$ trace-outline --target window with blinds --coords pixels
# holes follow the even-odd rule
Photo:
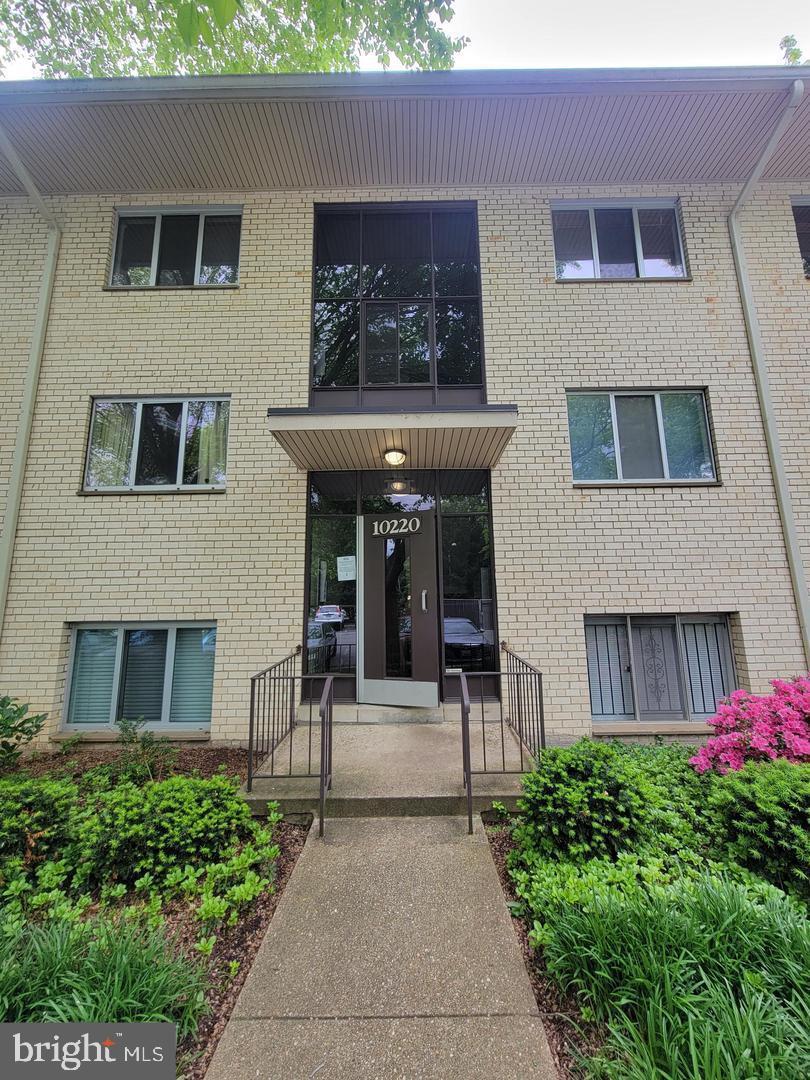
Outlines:
[[[721,615],[685,615],[681,616],[609,616],[587,617],[585,624],[586,649],[592,717],[594,721],[625,721],[658,722],[707,719],[715,713],[718,702],[734,689],[734,672],[727,618]]]
[[[142,720],[149,726],[208,728],[211,719],[216,635],[216,626],[182,625],[125,625],[109,627],[80,626],[73,631],[69,684],[66,696],[68,725],[110,726],[120,719]]]

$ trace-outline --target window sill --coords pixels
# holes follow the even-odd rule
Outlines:
[[[121,286],[103,285],[101,290],[114,293],[119,292],[131,292],[144,293],[170,291],[196,291],[200,292],[224,290],[238,290],[241,286],[241,282],[236,283],[206,284],[137,286],[133,285]]]
[[[609,285],[624,284],[643,284],[648,283],[663,284],[692,284],[694,279],[690,276],[682,277],[606,278],[572,278],[566,279],[554,278],[555,284],[564,285],[582,285],[605,284]]]
[[[705,721],[688,721],[674,722],[670,721],[650,722],[641,721],[617,722],[605,722],[591,719],[592,736],[610,736],[634,734],[645,735],[651,734],[692,735],[700,736],[714,734],[713,730]]]
[[[65,727],[49,736],[50,742],[59,743],[74,739],[78,736],[81,742],[96,743],[117,743],[120,739],[119,731],[111,728],[100,728],[82,729],[77,725],[71,728]],[[153,727],[145,729],[170,741],[185,742],[211,741],[210,730],[195,729],[167,730],[161,727]]]
[[[153,487],[110,489],[79,489],[76,494],[83,497],[110,496],[167,495],[171,494],[190,495],[224,495],[228,490],[224,487],[183,487],[179,486],[173,487],[155,486]]]
[[[722,482],[718,479],[712,480],[661,480],[577,481],[572,481],[572,486],[577,489],[626,488],[651,487],[676,488],[690,487],[713,488],[722,486]]]

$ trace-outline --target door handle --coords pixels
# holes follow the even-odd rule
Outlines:
[[[428,609],[428,591],[425,587],[421,592],[421,609],[423,613],[427,613]]]

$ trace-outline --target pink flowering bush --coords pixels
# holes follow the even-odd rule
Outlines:
[[[708,721],[716,732],[690,761],[699,773],[714,770],[719,773],[741,770],[747,762],[781,759],[796,763],[810,762],[810,676],[802,676],[790,681],[772,680],[773,692],[768,695],[753,695],[739,689],[721,703],[714,717]]]

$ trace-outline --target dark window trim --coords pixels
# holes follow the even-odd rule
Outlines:
[[[481,383],[443,385],[445,390],[480,390],[480,405],[487,405],[487,385],[481,266],[480,230],[477,201],[473,200],[421,201],[327,203],[317,202],[313,204],[311,260],[309,371],[309,409],[315,409],[316,395],[335,394],[337,409],[347,411],[337,403],[337,395],[351,395],[361,402],[358,412],[381,411],[378,404],[362,405],[364,395],[370,391],[378,397],[386,392],[389,396],[385,407],[419,412],[424,408],[443,408],[439,403],[440,387],[437,380],[435,349],[435,312],[437,299],[435,294],[433,261],[431,257],[431,297],[413,298],[413,303],[426,303],[430,306],[431,382],[419,384],[367,384],[362,381],[365,371],[364,304],[374,302],[386,302],[386,298],[343,297],[329,298],[329,302],[356,302],[360,304],[358,372],[360,380],[356,386],[320,387],[314,384],[312,376],[315,329],[315,281],[318,217],[322,214],[361,213],[360,246],[362,260],[362,224],[365,213],[472,212],[479,269],[479,286],[477,295],[462,294],[439,299],[477,301],[479,322]],[[431,404],[423,406],[397,405],[396,396],[404,391],[431,391]],[[387,298],[389,302],[408,303],[408,298]],[[431,221],[430,237],[432,257],[433,231]],[[362,262],[360,269],[362,294]]]

